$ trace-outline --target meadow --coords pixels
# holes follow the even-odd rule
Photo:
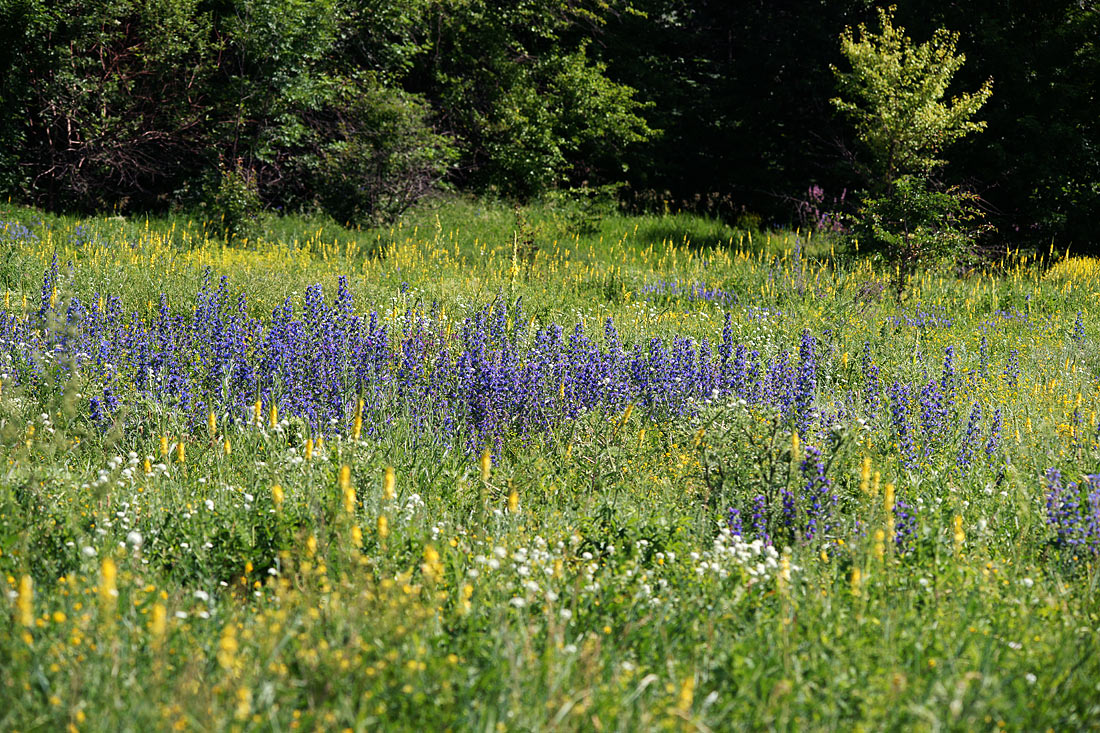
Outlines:
[[[202,223],[180,219],[63,218],[9,205],[0,207],[0,586],[0,729],[13,731],[246,730],[1076,730],[1100,727],[1100,436],[1099,261],[1057,251],[1013,252],[965,271],[921,273],[897,303],[888,270],[821,233],[743,231],[687,214],[589,217],[565,207],[512,208],[458,199],[419,208],[394,227],[359,231],[304,217],[266,220],[255,239],[225,244]]]

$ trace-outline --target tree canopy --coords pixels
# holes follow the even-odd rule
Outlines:
[[[283,210],[321,208],[340,219],[375,220],[395,216],[425,192],[448,186],[523,200],[556,189],[624,182],[633,201],[695,206],[731,218],[784,224],[835,199],[837,206],[856,206],[850,191],[907,171],[928,170],[941,184],[967,186],[1004,236],[1096,246],[1091,230],[1100,210],[1100,10],[1094,0],[1012,4],[982,0],[962,5],[900,0],[889,21],[928,41],[870,76],[853,68],[841,75],[840,99],[832,68],[872,49],[863,28],[882,13],[868,0],[777,0],[734,4],[709,0],[521,0],[0,0],[0,187],[6,195],[57,209],[126,211],[198,206],[212,198],[228,170],[240,170],[261,204]],[[873,117],[867,95],[893,95],[897,117]],[[941,69],[915,88],[907,76],[920,67]],[[997,94],[988,98],[989,78],[996,78]]]
[[[860,142],[867,148],[871,162],[869,174],[879,187],[888,186],[901,175],[927,175],[947,162],[940,157],[944,148],[968,134],[985,129],[985,122],[971,119],[992,94],[992,80],[987,80],[976,92],[959,94],[949,100],[945,99],[950,83],[965,61],[965,55],[956,52],[959,34],[938,28],[929,42],[915,43],[905,35],[905,29],[892,24],[892,10],[879,9],[879,32],[873,33],[861,24],[856,33],[847,27],[840,36],[841,50],[851,67],[850,72],[834,68],[841,96],[833,98],[832,103],[854,122]]]

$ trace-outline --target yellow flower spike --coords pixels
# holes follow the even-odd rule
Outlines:
[[[395,478],[395,469],[391,466],[386,466],[384,472],[382,496],[385,501],[391,501],[396,497],[395,488],[396,481]]]
[[[686,715],[690,710],[693,704],[695,681],[694,676],[689,676],[683,680],[680,689],[677,704],[677,709],[681,714]]]
[[[364,401],[360,398],[358,401],[355,413],[352,434],[352,439],[358,441],[360,437],[362,428],[362,416],[364,405]]]
[[[357,505],[357,499],[355,491],[349,481],[342,487],[343,497],[343,507],[346,514],[354,515]]]
[[[305,461],[309,462],[312,460],[314,448],[314,442],[312,438],[308,438],[305,443],[304,454]]]
[[[33,597],[34,597],[33,581],[30,575],[23,575],[20,579],[16,601],[16,608],[18,621],[20,625],[26,628],[34,627]]]
[[[362,547],[363,538],[361,529],[358,525],[354,525],[351,530],[351,541],[353,546],[357,548]]]
[[[278,420],[278,408],[274,401],[272,401],[269,411],[269,427],[273,429],[276,427]]]
[[[388,538],[390,532],[388,520],[385,515],[380,515],[377,520],[377,531],[378,537],[382,540]]]
[[[865,494],[870,492],[871,460],[869,456],[864,456],[862,460],[860,479],[860,491]]]
[[[256,425],[261,424],[262,418],[262,400],[257,399],[253,407],[253,420]]]
[[[479,462],[480,470],[480,478],[482,482],[488,482],[491,474],[492,462],[491,454],[487,446],[483,451]]]
[[[796,462],[801,461],[801,451],[800,440],[797,432],[792,432],[791,449],[792,460]]]
[[[881,480],[881,472],[877,471],[873,471],[872,489],[871,494],[872,498],[877,497],[880,488]]]
[[[155,643],[159,641],[165,635],[167,627],[167,615],[165,606],[160,603],[155,603],[152,608],[150,616],[149,629]]]
[[[877,560],[882,561],[885,555],[885,533],[881,528],[875,531],[874,537],[875,541],[873,548],[873,555]]]
[[[894,505],[895,507],[895,486],[891,483],[887,483],[885,487],[884,498],[884,509],[886,516],[886,532],[891,538],[894,534],[895,528]]]
[[[117,567],[112,558],[108,557],[101,562],[100,577],[100,582],[98,591],[101,605],[105,611],[109,611],[113,609],[118,595],[117,586]]]
[[[169,455],[169,443],[168,439],[166,435],[161,435],[159,443],[160,451],[160,455],[165,458]]]
[[[223,444],[223,452],[225,456],[231,455],[232,450],[230,440],[227,438],[225,438]]]
[[[862,574],[859,567],[853,567],[850,580],[851,594],[854,597],[860,597],[861,595]]]
[[[176,454],[177,462],[181,464],[185,462],[186,458],[186,453],[184,444],[181,436],[176,448]]]
[[[426,580],[431,583],[435,583],[442,579],[444,569],[438,552],[433,545],[428,544],[425,548],[424,553],[424,560],[421,566],[421,570]]]
[[[217,431],[217,421],[215,413],[211,411],[208,416],[208,430],[211,436],[215,435]]]
[[[965,533],[963,527],[963,517],[957,514],[954,518],[954,528],[953,537],[955,545],[956,554],[961,554],[966,540]]]
[[[791,565],[789,553],[785,550],[780,559],[780,567],[776,577],[778,589],[781,594],[786,595],[788,591],[791,577]]]
[[[509,513],[516,514],[519,510],[519,499],[518,492],[513,489],[508,496],[508,509]]]
[[[152,470],[150,459],[146,458],[143,463],[143,472],[146,474],[151,474]]]
[[[251,713],[252,709],[252,692],[248,687],[244,686],[238,688],[236,696],[235,718],[239,721],[243,721],[247,719]]]
[[[703,442],[705,435],[705,429],[701,427],[696,432],[693,437],[693,448],[698,449]]]
[[[317,549],[317,540],[314,535],[310,535],[306,541],[306,548],[307,556],[312,557],[316,555]]]
[[[271,489],[273,502],[276,508],[280,508],[285,499],[284,489],[278,484],[274,484]]]
[[[237,658],[237,654],[239,647],[236,636],[236,628],[234,623],[230,622],[226,625],[219,640],[217,654],[217,660],[220,667],[224,670],[231,673],[235,671]]]

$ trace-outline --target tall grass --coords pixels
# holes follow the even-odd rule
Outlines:
[[[739,231],[689,216],[607,217],[579,231],[576,217],[551,205],[524,210],[458,199],[419,210],[393,228],[354,231],[312,219],[270,220],[257,240],[226,245],[185,220],[65,219],[7,206],[0,229],[5,344],[0,369],[0,666],[0,728],[8,730],[307,729],[641,730],[646,729],[1086,729],[1100,725],[1096,562],[1100,532],[1098,415],[1100,388],[1095,260],[1016,253],[964,278],[931,271],[912,280],[901,305],[881,293],[893,276],[816,235]],[[170,382],[142,390],[126,371],[142,329],[157,323],[164,294],[170,316],[191,325],[224,274],[229,314],[239,301],[261,334],[288,298],[295,318],[308,322],[307,288],[318,283],[330,305],[344,276],[357,317],[374,311],[388,335],[375,381],[340,392],[343,420],[330,424],[264,392],[257,410],[183,409]],[[430,380],[469,378],[440,366],[441,348],[455,359],[477,338],[477,312],[505,314],[480,363],[534,369],[538,330],[561,326],[566,342],[537,402],[546,423],[520,421],[513,396],[450,412]],[[621,343],[620,398],[599,379],[569,372],[583,358],[567,344],[577,327],[610,370]],[[197,386],[210,369],[197,342],[174,353]],[[471,435],[483,404],[500,411],[492,441],[442,438]],[[104,315],[117,296],[117,321],[65,320],[73,301]],[[424,372],[399,381],[414,342]]]

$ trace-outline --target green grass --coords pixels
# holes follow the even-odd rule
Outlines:
[[[507,436],[484,480],[477,455],[427,439],[404,413],[353,437],[331,435],[305,459],[311,427],[297,418],[191,426],[180,413],[124,393],[124,418],[105,430],[90,423],[87,398],[100,384],[90,371],[64,383],[29,386],[27,368],[7,357],[0,374],[0,678],[0,730],[411,730],[944,730],[1078,730],[1100,726],[1100,657],[1096,554],[1059,547],[1047,520],[1043,471],[1057,466],[1069,481],[1100,469],[1095,419],[1100,397],[1095,261],[1012,258],[966,280],[931,272],[912,282],[903,304],[876,295],[891,276],[818,235],[735,231],[718,222],[682,215],[589,219],[550,203],[523,209],[457,198],[418,209],[393,228],[354,231],[309,218],[264,219],[259,240],[228,247],[183,220],[56,219],[13,206],[0,209],[0,221],[46,219],[33,240],[0,233],[5,311],[21,318],[40,303],[43,272],[56,253],[63,269],[57,302],[114,295],[139,318],[152,318],[162,292],[177,315],[189,313],[201,283],[225,275],[259,318],[288,298],[300,309],[306,286],[321,282],[328,298],[347,274],[358,313],[373,311],[397,329],[435,304],[453,320],[494,301],[521,299],[534,325],[583,323],[595,340],[610,315],[628,347],[678,335],[719,343],[727,311],[734,338],[770,357],[797,348],[804,328],[821,340],[819,410],[861,389],[863,344],[868,343],[886,389],[895,380],[939,379],[946,346],[956,347],[961,424],[935,437],[937,451],[907,470],[885,398],[864,426],[861,405],[829,431],[792,445],[791,427],[772,412],[722,400],[675,420],[641,409],[587,414],[545,435]],[[772,556],[758,545],[730,549],[725,510],[801,482],[798,464],[808,443],[825,449],[838,502],[827,540],[780,539]],[[1003,411],[1002,441],[965,471],[957,463],[969,407],[983,405],[982,442],[994,407]],[[919,511],[907,552],[874,534],[898,519],[883,501],[887,483]],[[736,303],[647,294],[646,285],[677,280],[736,293]],[[1002,376],[1014,348],[1022,368],[1014,386]],[[349,513],[339,467],[347,465],[355,503]],[[385,496],[385,467],[395,467],[395,496]],[[863,458],[880,477],[861,487]],[[950,320],[909,324],[922,311]]]

